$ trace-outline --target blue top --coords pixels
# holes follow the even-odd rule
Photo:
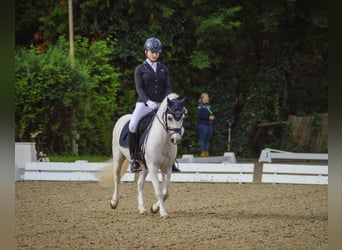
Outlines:
[[[204,103],[200,102],[198,103],[197,112],[197,124],[202,124],[207,125],[211,124],[211,120],[209,118],[210,115],[213,115],[212,108],[210,104],[208,103]]]

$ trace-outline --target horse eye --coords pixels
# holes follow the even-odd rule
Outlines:
[[[170,121],[174,120],[173,119],[173,116],[172,115],[168,115],[167,119]]]

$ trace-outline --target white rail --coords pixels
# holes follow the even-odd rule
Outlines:
[[[213,163],[179,163],[182,173],[173,173],[171,177],[171,182],[227,182],[242,183],[253,182],[254,164],[221,163],[211,164]],[[73,163],[43,162],[27,162],[25,166],[25,171],[22,180],[27,181],[40,181],[44,180],[55,181],[98,181],[98,177],[97,173],[103,170],[109,163],[97,163],[77,162]],[[127,172],[122,176],[121,181],[134,181],[135,174]],[[149,175],[145,180],[150,181]]]
[[[266,162],[271,163],[273,159],[279,159],[290,160],[288,159],[295,160],[328,160],[328,154],[322,153],[296,153],[278,150],[267,148],[266,148],[262,150],[262,151],[259,158],[259,162]]]
[[[305,165],[283,164],[264,164],[263,167],[262,179],[261,182],[264,183],[272,183],[274,184],[279,183],[302,184],[328,184],[328,166],[324,165]]]

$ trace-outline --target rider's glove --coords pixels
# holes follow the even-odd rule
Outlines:
[[[147,106],[152,110],[158,109],[158,104],[155,102],[150,100],[149,99],[146,103]]]

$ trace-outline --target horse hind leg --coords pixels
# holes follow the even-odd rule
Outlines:
[[[138,208],[139,214],[144,215],[148,212],[147,211],[144,204],[144,199],[143,192],[145,180],[148,172],[147,171],[143,166],[142,171],[139,172],[138,180],[137,181],[138,199]]]
[[[125,159],[121,156],[122,157],[116,157],[113,161],[114,174],[113,177],[114,187],[113,194],[112,198],[110,202],[110,205],[112,209],[116,209],[118,205],[119,199],[119,183],[121,175],[122,164],[124,160]]]

